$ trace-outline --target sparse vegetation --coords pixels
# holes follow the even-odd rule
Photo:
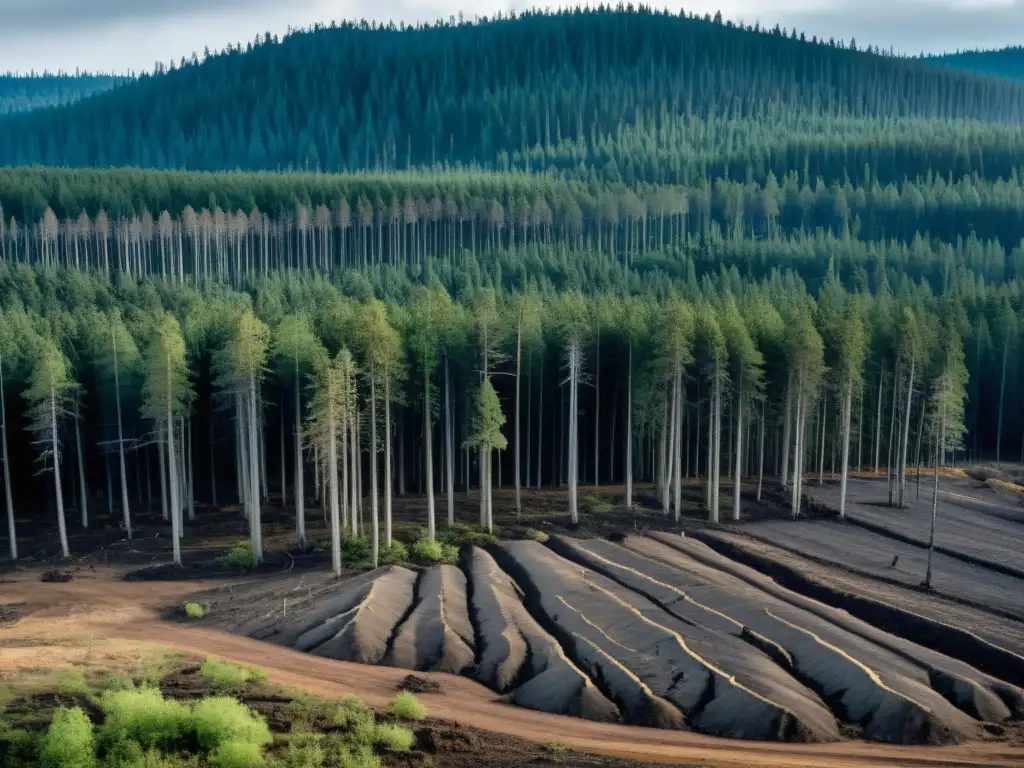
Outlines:
[[[215,691],[224,692],[237,692],[242,690],[250,681],[265,682],[267,678],[265,673],[260,670],[219,660],[214,658],[207,658],[202,667],[202,675],[209,679]]]
[[[389,713],[400,719],[408,721],[418,721],[422,720],[426,717],[427,709],[411,692],[403,691],[396,696],[389,706]]]
[[[245,539],[240,539],[218,560],[224,565],[235,570],[246,571],[252,570],[256,564],[256,559],[252,549],[251,543]]]
[[[544,745],[545,752],[553,759],[558,761],[563,760],[573,752],[572,748],[561,742],[556,741],[552,742],[549,742]]]

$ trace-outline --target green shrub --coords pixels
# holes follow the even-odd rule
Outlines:
[[[332,720],[333,725],[355,731],[372,728],[375,718],[373,711],[366,707],[357,697],[350,695],[342,699],[335,710]]]
[[[585,511],[591,514],[607,514],[615,510],[615,505],[603,498],[596,495],[588,494],[581,498],[581,505]]]
[[[379,556],[379,565],[391,565],[409,562],[410,558],[409,552],[406,546],[400,541],[393,540],[391,547],[382,549]]]
[[[389,724],[377,724],[373,737],[374,744],[379,747],[394,752],[402,752],[409,751],[415,743],[415,736],[412,730],[404,726]]]
[[[555,742],[550,742],[544,745],[544,749],[550,756],[556,760],[562,760],[572,753],[572,748],[565,744],[557,741]]]
[[[5,721],[0,719],[0,765],[4,768],[38,768],[39,762],[40,736],[25,730],[14,728]]]
[[[196,755],[177,753],[165,754],[154,747],[144,751],[137,743],[130,741],[120,742],[114,749],[107,752],[103,765],[107,768],[200,768],[205,764],[201,762],[200,756]]]
[[[380,758],[373,752],[372,748],[363,745],[355,746],[343,745],[338,756],[338,768],[382,768],[382,764]]]
[[[187,602],[184,606],[185,613],[187,618],[196,620],[204,618],[205,612],[202,606],[195,602]]]
[[[396,696],[389,706],[389,713],[400,719],[410,721],[416,721],[423,720],[426,716],[427,711],[424,705],[416,699],[414,695],[407,691],[403,691]]]
[[[258,768],[267,764],[261,746],[247,741],[237,740],[223,742],[209,755],[208,764],[214,768]]]
[[[273,738],[265,720],[253,711],[235,699],[228,697],[207,697],[195,705],[192,720],[198,744],[204,750],[212,752],[224,744],[242,742],[260,749],[272,742]]]
[[[372,542],[370,538],[365,536],[345,536],[342,540],[341,544],[343,561],[348,568],[365,567],[370,563],[372,555]]]
[[[497,529],[490,533],[476,526],[463,523],[456,524],[438,529],[437,536],[439,541],[457,548],[465,544],[470,544],[480,546],[488,546],[498,543]]]
[[[324,768],[326,753],[313,734],[299,734],[295,740],[289,743],[282,756],[282,768]]]
[[[40,768],[93,768],[96,764],[93,725],[82,709],[76,707],[71,709],[61,707],[56,711],[46,734],[43,739],[39,762]]]
[[[457,561],[458,551],[457,547],[449,544],[445,544],[437,540],[431,541],[423,538],[412,545],[412,560],[420,565],[453,564]]]
[[[218,559],[218,562],[232,569],[245,571],[252,570],[256,564],[255,556],[253,552],[251,542],[247,539],[241,539],[235,543],[227,553]]]
[[[144,748],[156,747],[165,750],[171,750],[188,741],[193,733],[192,712],[184,703],[164,698],[156,688],[139,688],[131,690],[105,692],[100,699],[100,705],[106,715],[100,732],[104,743],[109,749],[124,741],[134,741]]]
[[[91,693],[91,689],[85,677],[84,671],[80,669],[69,669],[62,672],[58,677],[56,683],[56,689],[57,693],[67,695],[72,695],[76,694],[87,695]]]
[[[108,674],[103,678],[102,686],[105,691],[119,691],[132,690],[136,687],[133,678],[118,674]]]
[[[237,665],[211,658],[207,658],[202,666],[201,674],[210,681],[215,691],[222,692],[237,692],[242,690],[249,681],[265,682],[268,678],[264,672],[248,667]]]

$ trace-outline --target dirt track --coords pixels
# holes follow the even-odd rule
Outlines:
[[[106,638],[105,652],[131,654],[142,645],[157,645],[196,655],[211,655],[264,668],[274,682],[334,697],[354,692],[374,707],[384,705],[407,670],[349,664],[320,658],[227,633],[159,621],[158,612],[163,607],[209,585],[200,582],[150,583],[144,586],[119,581],[111,571],[99,571],[67,584],[40,584],[37,572],[22,572],[0,586],[0,604],[19,604],[26,617],[13,627],[0,630],[0,668],[33,665],[65,666],[85,652],[83,638]],[[454,722],[542,743],[558,740],[580,750],[620,757],[669,763],[735,767],[755,765],[812,768],[834,768],[860,766],[1024,766],[1024,750],[990,742],[939,748],[901,748],[850,742],[821,745],[740,742],[682,733],[566,719],[499,703],[491,691],[464,678],[429,675],[442,681],[444,693],[422,695],[429,709]]]

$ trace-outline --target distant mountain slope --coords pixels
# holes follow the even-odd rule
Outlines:
[[[815,119],[865,120],[854,131],[875,130],[886,121],[910,118],[962,118],[1018,124],[1024,121],[1024,85],[947,71],[918,62],[803,41],[780,31],[758,32],[702,19],[651,12],[596,10],[526,14],[521,17],[403,29],[348,24],[293,34],[280,41],[262,42],[158,74],[73,106],[0,120],[0,164],[218,169],[346,169],[463,163],[491,168],[530,164],[529,156],[553,151],[576,161],[574,173],[584,172],[601,149],[635,131],[630,156],[598,170],[603,176],[642,179],[678,165],[680,176],[697,177],[715,153],[735,150],[739,134],[748,135],[740,168],[750,166],[750,156],[786,152],[785,139],[800,129],[812,138],[823,134]],[[705,144],[685,144],[686,156],[658,157],[679,136],[706,136]]]
[[[21,75],[0,75],[0,114],[6,114],[30,111],[40,108],[70,104],[88,96],[108,91],[128,78],[106,75],[78,74],[74,75],[66,74]]]
[[[995,50],[964,51],[952,54],[925,57],[925,61],[963,71],[1024,81],[1024,46],[1013,46]]]

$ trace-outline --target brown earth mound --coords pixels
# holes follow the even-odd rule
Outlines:
[[[535,541],[503,543],[504,562],[526,591],[528,603],[555,627],[559,639],[591,677],[603,681],[614,698],[622,698],[622,692],[612,689],[617,669],[627,670],[632,678],[679,709],[695,730],[714,735],[765,740],[826,741],[839,739],[838,724],[816,695],[794,681],[788,686],[786,704],[750,687],[764,688],[752,673],[754,669],[771,676],[777,668],[769,658],[752,647],[744,660],[737,644],[726,657],[717,650],[733,638],[679,620],[638,594],[601,575],[567,561]],[[728,660],[745,662],[733,670],[719,666],[720,662]]]

